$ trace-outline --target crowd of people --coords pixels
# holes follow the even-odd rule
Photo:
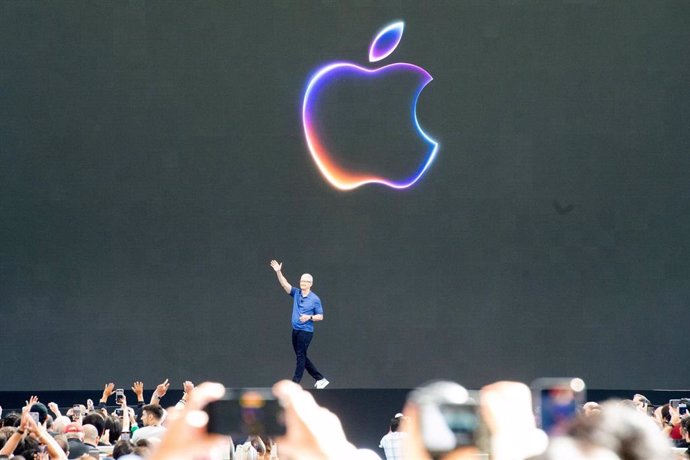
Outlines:
[[[337,415],[318,405],[310,393],[292,381],[282,381],[273,386],[273,392],[282,407],[285,434],[275,439],[254,435],[238,439],[208,430],[209,414],[204,410],[208,404],[223,398],[226,389],[218,383],[204,383],[196,387],[189,381],[183,382],[184,396],[174,404],[160,404],[170,386],[167,380],[157,386],[148,402],[144,400],[144,384],[137,381],[131,387],[137,402],[129,406],[125,394],[116,391],[113,383],[106,384],[100,400],[70,407],[63,413],[55,403],[43,404],[36,395],[30,397],[21,411],[0,411],[0,459],[27,460],[103,459],[142,460],[210,459],[269,460],[375,460],[458,460],[484,458],[498,460],[676,460],[689,458],[690,417],[674,403],[654,407],[644,395],[637,395],[631,400],[585,403],[559,433],[549,435],[537,427],[530,388],[518,382],[499,382],[486,386],[474,397],[459,384],[452,382],[432,382],[411,392],[403,409],[390,420],[389,432],[382,437],[378,452],[358,448],[348,441]],[[108,405],[114,395],[115,406]]]

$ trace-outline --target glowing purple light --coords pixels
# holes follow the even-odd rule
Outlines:
[[[376,62],[385,58],[391,54],[397,47],[401,40],[404,28],[404,22],[400,21],[391,24],[381,30],[373,40],[370,47],[369,54],[369,62]]]
[[[333,62],[327,64],[318,70],[309,81],[303,98],[302,115],[305,138],[311,155],[324,178],[339,190],[350,190],[369,183],[377,183],[397,189],[408,188],[419,180],[433,162],[437,154],[439,144],[422,130],[417,118],[416,107],[419,96],[424,87],[433,79],[427,71],[416,65],[408,63],[396,63],[374,69],[369,69],[347,62]],[[415,92],[411,109],[411,116],[417,133],[427,141],[429,147],[419,168],[409,178],[399,181],[395,181],[382,177],[366,173],[349,171],[339,165],[334,157],[322,143],[318,134],[314,118],[315,107],[322,85],[331,80],[336,80],[348,74],[359,74],[363,78],[383,77],[387,73],[397,71],[411,72],[417,74],[421,81]],[[401,40],[404,24],[401,20],[386,27],[374,38],[369,51],[369,59],[373,62],[383,59],[393,52]]]

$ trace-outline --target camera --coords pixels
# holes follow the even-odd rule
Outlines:
[[[274,437],[283,435],[285,431],[284,412],[273,395],[270,389],[264,388],[247,388],[243,389],[226,389],[224,398],[209,403],[204,409],[208,416],[207,432],[225,435],[230,435],[235,439],[245,438],[249,436]]]
[[[474,447],[485,454],[490,452],[488,430],[481,416],[478,403],[472,398],[467,390],[457,383],[446,381],[434,381],[414,390],[408,397],[408,401],[414,403],[418,408],[420,429],[424,446],[432,457],[445,454],[462,447]]]

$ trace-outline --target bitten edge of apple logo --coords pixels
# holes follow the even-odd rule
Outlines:
[[[433,79],[427,71],[416,65],[408,63],[394,63],[382,67],[370,69],[348,62],[331,62],[318,69],[309,81],[304,95],[302,109],[302,118],[305,137],[309,151],[319,170],[326,180],[336,188],[345,191],[354,189],[366,184],[380,184],[396,189],[404,189],[413,185],[423,176],[433,162],[437,154],[439,144],[422,130],[417,118],[416,109],[418,98],[425,86]],[[332,159],[328,152],[321,144],[312,122],[311,113],[312,102],[310,98],[315,89],[329,77],[334,77],[340,70],[354,70],[372,75],[375,73],[393,67],[402,67],[422,75],[424,80],[415,93],[412,105],[412,118],[417,131],[429,144],[431,148],[421,166],[410,178],[397,182],[379,176],[351,173],[338,166]],[[386,26],[376,35],[371,44],[369,52],[369,62],[375,62],[380,61],[391,54],[400,42],[404,28],[404,21],[399,21]]]

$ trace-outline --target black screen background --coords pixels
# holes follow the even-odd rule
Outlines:
[[[146,382],[217,379],[229,386],[265,386],[292,374],[294,358],[290,343],[291,299],[282,292],[268,263],[273,257],[283,261],[285,274],[294,285],[304,271],[315,275],[314,291],[323,299],[326,320],[319,324],[309,354],[334,387],[402,388],[441,376],[474,387],[502,378],[528,381],[541,376],[578,375],[594,388],[676,388],[688,384],[690,370],[669,365],[669,357],[684,357],[690,286],[689,85],[690,3],[683,1],[312,1],[267,2],[98,1],[82,2],[1,1],[0,12],[0,311],[3,358],[0,390],[100,388],[104,382]],[[435,77],[421,95],[417,111],[422,127],[441,143],[438,159],[418,185],[403,192],[371,185],[349,192],[336,191],[319,174],[307,151],[301,125],[301,99],[308,77],[325,61],[346,60],[365,65],[370,40],[381,27],[400,18],[407,24],[399,49],[381,63],[414,62]],[[337,130],[350,146],[384,145],[379,131],[365,130],[355,114]],[[409,149],[409,132],[397,134],[387,114],[365,109],[365,122],[390,132],[389,149]]]

